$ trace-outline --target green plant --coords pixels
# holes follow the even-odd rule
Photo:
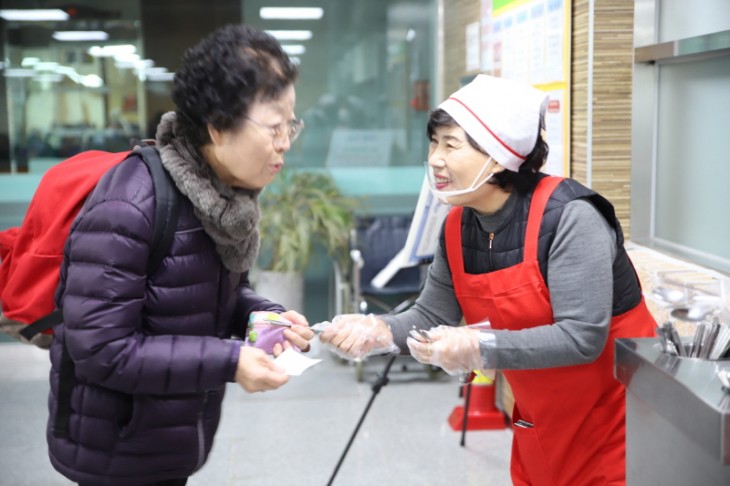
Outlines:
[[[331,257],[341,262],[347,255],[350,231],[353,226],[355,201],[341,194],[330,174],[322,172],[296,171],[291,172],[285,170],[276,181],[264,190],[259,199],[261,210],[261,216],[259,226],[262,249],[262,257],[259,261],[259,265],[262,269],[283,272],[304,271],[307,265],[315,243],[320,243]]]

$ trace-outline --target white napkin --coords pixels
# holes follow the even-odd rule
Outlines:
[[[296,376],[300,375],[308,368],[320,362],[322,359],[313,359],[305,356],[291,348],[289,348],[282,353],[278,357],[274,359],[274,363],[278,366],[284,369],[286,374],[292,376]]]

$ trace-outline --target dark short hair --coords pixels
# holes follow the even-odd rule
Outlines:
[[[214,31],[184,53],[181,64],[175,75],[172,98],[176,106],[178,136],[182,137],[196,150],[210,142],[207,124],[221,131],[232,129],[240,124],[254,101],[274,99],[282,94],[287,87],[296,81],[298,70],[273,36],[246,25],[228,25]]]
[[[541,135],[541,127],[537,126],[538,134],[536,144],[519,168],[518,172],[506,170],[496,174],[489,182],[495,184],[504,189],[513,189],[519,192],[528,192],[535,187],[539,179],[539,171],[546,161],[549,151],[548,145]],[[431,111],[427,126],[427,136],[430,141],[439,127],[461,126],[442,108]],[[476,150],[488,156],[488,155],[469,134],[465,132],[468,143]]]

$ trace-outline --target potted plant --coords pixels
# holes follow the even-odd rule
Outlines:
[[[348,254],[350,233],[354,223],[354,200],[343,195],[330,175],[324,172],[306,171],[284,171],[276,181],[264,190],[259,199],[261,214],[259,226],[261,245],[261,252],[254,280],[258,293],[291,309],[303,312],[303,275],[316,245],[321,245],[331,258],[343,265]]]

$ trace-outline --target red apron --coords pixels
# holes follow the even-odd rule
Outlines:
[[[513,439],[511,474],[514,485],[612,485],[625,484],[625,388],[613,377],[614,339],[624,337],[654,337],[655,323],[643,300],[636,307],[621,315],[612,318],[607,342],[601,355],[591,364],[532,370],[503,370],[515,398],[513,414]],[[549,197],[562,178],[545,176],[535,190],[529,212],[525,238],[524,261],[514,266],[484,274],[473,275],[464,273],[461,237],[461,207],[453,208],[446,221],[446,247],[456,295],[467,323],[476,323],[488,318],[495,329],[519,330],[554,323],[548,288],[543,279],[538,262],[538,236],[543,213]],[[528,422],[527,428],[515,423],[521,420]]]

